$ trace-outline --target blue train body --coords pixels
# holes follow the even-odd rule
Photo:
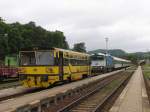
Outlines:
[[[106,67],[111,68],[115,67],[114,66],[113,59],[113,57],[109,55],[104,57],[106,58]]]
[[[112,55],[106,54],[99,53],[95,54],[91,54],[91,63],[92,73],[107,72],[108,72],[119,69],[127,67],[131,64],[131,62],[127,60],[111,56]]]

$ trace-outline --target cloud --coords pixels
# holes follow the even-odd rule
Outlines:
[[[74,43],[79,42],[85,42],[88,50],[98,49],[101,48],[105,48],[105,42],[104,38],[109,36],[109,48],[123,49],[129,52],[140,51],[144,51],[150,47],[150,14],[149,16],[150,10],[150,6],[149,8],[150,1],[144,0],[117,0],[119,1],[113,0],[56,0],[1,0],[0,3],[0,16],[8,22],[14,22],[18,21],[22,23],[26,23],[30,21],[34,21],[38,24],[49,30],[60,30],[64,32],[70,45],[73,46]]]

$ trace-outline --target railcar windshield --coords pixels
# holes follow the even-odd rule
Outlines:
[[[47,52],[43,51],[41,52],[36,52],[36,58],[37,62],[36,60],[38,66],[39,65],[54,65],[54,54],[51,50],[51,52],[49,51],[45,51]]]
[[[20,52],[20,65],[26,66],[27,65],[35,65],[36,63],[35,52]]]
[[[91,56],[91,60],[104,60],[104,56],[100,55],[93,55],[95,56]]]
[[[40,65],[54,65],[54,55],[52,51],[37,51],[35,52],[21,52],[20,55],[20,65],[25,66]]]

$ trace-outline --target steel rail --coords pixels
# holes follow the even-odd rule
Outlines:
[[[56,112],[69,112],[69,110],[70,110],[84,100],[87,100],[85,99],[93,95],[98,92],[98,91],[106,86],[112,82],[112,80],[116,79],[118,76],[119,75],[113,75],[115,76],[111,79],[105,81],[107,82],[103,83],[103,85],[99,85],[98,88],[96,88],[90,92],[81,97],[68,105],[61,109]],[[116,76],[117,76],[117,77],[116,78]]]

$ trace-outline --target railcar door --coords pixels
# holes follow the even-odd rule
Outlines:
[[[59,80],[62,81],[63,79],[63,73],[64,75],[63,68],[63,52],[60,51],[59,54],[59,65],[58,63],[59,67]]]

